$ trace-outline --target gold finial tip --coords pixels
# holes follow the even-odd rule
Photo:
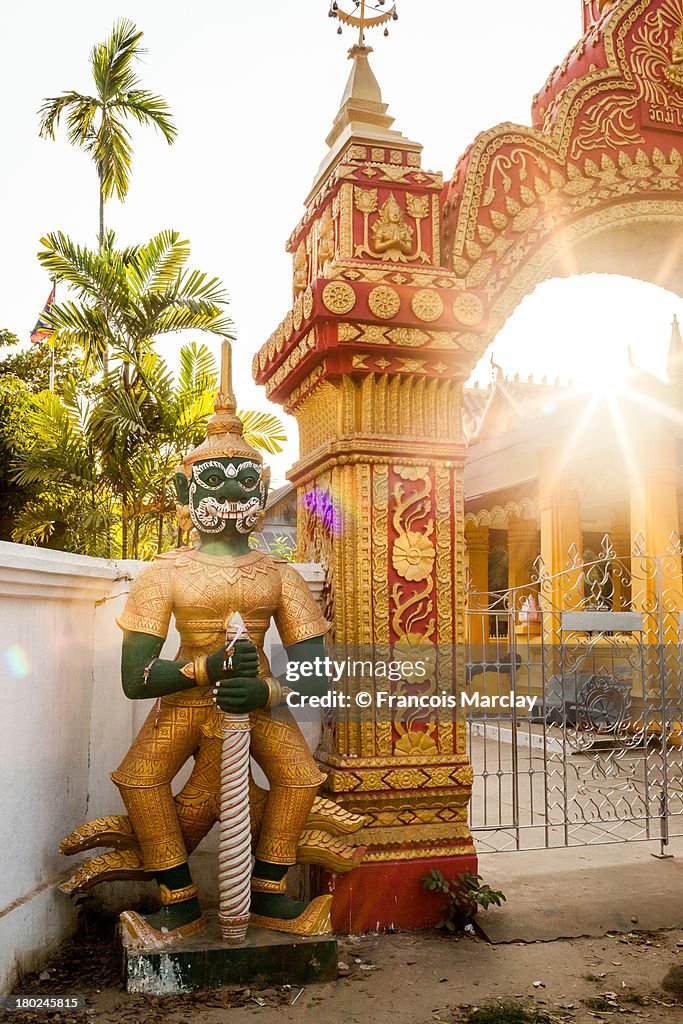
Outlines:
[[[340,24],[337,30],[340,35],[343,31],[342,26],[349,26],[358,29],[358,46],[362,49],[365,43],[365,31],[369,28],[384,26],[384,33],[386,37],[389,33],[387,25],[390,21],[398,19],[397,4],[394,2],[389,9],[385,10],[385,0],[359,0],[356,4],[357,13],[346,12],[339,0],[332,0],[329,12],[329,16],[338,20]]]
[[[219,390],[215,400],[214,409],[216,413],[223,412],[234,414],[236,410],[236,400],[233,389],[232,378],[232,350],[230,341],[224,337],[221,348],[221,365]]]

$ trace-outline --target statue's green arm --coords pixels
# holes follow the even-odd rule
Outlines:
[[[139,632],[124,631],[121,665],[122,686],[125,694],[131,699],[154,698],[196,687],[195,681],[182,674],[181,670],[188,662],[184,660],[172,661],[158,658],[164,643],[163,638]],[[223,666],[225,646],[207,657],[206,668],[210,681],[215,682],[224,675]],[[252,662],[256,665],[256,655],[244,655],[241,660]],[[151,666],[145,680],[145,669]]]
[[[179,671],[188,663],[182,660],[172,661],[158,658],[165,641],[161,638],[148,634],[131,631],[124,631],[121,666],[122,685],[125,695],[131,699],[155,698],[194,687],[196,683]],[[324,670],[325,647],[322,637],[315,637],[286,647],[289,662],[299,665],[304,662],[311,663],[315,668],[311,675],[301,675],[295,684],[289,683],[283,678],[282,683],[305,695],[322,695],[328,690],[328,680]],[[225,648],[221,648],[207,658],[207,671],[213,683],[223,675],[222,666]],[[145,669],[151,665],[150,669],[145,682]]]
[[[289,662],[299,665],[303,662],[311,663],[314,667],[313,674],[309,676],[298,673],[299,677],[296,682],[288,682],[284,676],[280,681],[285,685],[302,694],[308,696],[316,695],[321,697],[328,689],[329,681],[324,668],[325,649],[323,636],[319,636],[302,641],[286,647]]]
[[[180,669],[188,662],[163,660],[158,658],[164,643],[162,638],[148,634],[130,631],[124,631],[121,662],[121,678],[124,692],[129,699],[154,698],[196,686],[194,681],[181,674]],[[145,681],[145,670],[151,663],[151,668]]]

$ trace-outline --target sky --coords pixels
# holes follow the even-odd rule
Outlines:
[[[38,139],[38,110],[43,99],[67,89],[92,91],[87,54],[119,17],[131,17],[144,32],[148,52],[139,70],[145,86],[167,98],[180,133],[171,148],[151,129],[134,131],[135,157],[131,190],[125,204],[107,203],[106,216],[122,242],[140,241],[170,226],[191,242],[191,265],[221,279],[229,291],[238,340],[235,346],[235,390],[241,407],[276,410],[250,378],[252,356],[284,316],[291,302],[291,257],[285,250],[286,239],[299,219],[348,75],[346,52],[353,40],[348,30],[337,36],[337,22],[327,17],[328,0],[197,0],[191,5],[173,0],[65,0],[2,5],[0,18],[0,122],[3,143],[0,161],[0,324],[26,339],[51,287],[35,256],[42,234],[61,229],[85,244],[94,244],[97,228],[97,180],[92,162],[60,135],[55,143]],[[372,65],[399,130],[424,146],[423,166],[449,177],[458,157],[478,132],[504,121],[528,123],[531,98],[581,34],[581,0],[467,3],[462,0],[398,0],[399,21],[391,23],[389,38],[369,32]],[[682,313],[678,298],[654,286],[625,279],[593,276],[543,283],[511,316],[477,369],[478,380],[486,381],[491,351],[506,372],[580,380],[617,372],[625,365],[627,345],[640,365],[662,375],[673,312]],[[296,423],[286,417],[288,443],[282,455],[270,459],[276,485],[297,456]],[[170,336],[158,345],[173,363],[181,340]],[[219,341],[206,337],[217,353]]]

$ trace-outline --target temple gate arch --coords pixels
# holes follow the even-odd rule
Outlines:
[[[532,127],[505,124],[482,133],[458,162],[443,207],[442,249],[444,261],[458,276],[459,310],[466,310],[472,331],[463,333],[463,343],[481,354],[522,299],[543,280],[589,272],[617,273],[649,281],[683,295],[683,197],[681,193],[683,153],[683,3],[679,0],[624,0],[585,6],[585,34],[560,67],[555,69],[532,105]]]
[[[641,277],[683,294],[679,255],[683,221],[683,0],[592,0],[584,5],[584,35],[532,102],[532,127],[505,124],[481,134],[458,162],[450,184],[421,166],[421,146],[396,131],[368,62],[369,48],[361,43],[350,50],[353,67],[303,216],[287,243],[293,258],[293,306],[254,358],[254,378],[299,421],[301,456],[290,472],[299,500],[299,558],[323,563],[337,643],[389,645],[423,639],[461,652],[452,683],[456,694],[464,688],[465,601],[463,476],[467,453],[462,427],[463,387],[474,364],[522,298],[544,279],[603,270]],[[452,874],[473,866],[475,852],[466,817],[473,776],[467,754],[465,721],[445,714],[427,730],[412,722],[337,720],[320,755],[328,771],[328,789],[342,805],[366,815],[367,860],[347,880],[322,882],[337,887],[335,927],[360,930],[428,924],[439,912],[424,900],[419,878],[432,866]],[[548,515],[562,498],[561,481],[543,500]]]

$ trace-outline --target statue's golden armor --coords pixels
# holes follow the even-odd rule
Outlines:
[[[259,654],[259,677],[267,678],[271,670],[263,648],[265,634],[273,618],[285,646],[325,634],[329,628],[300,574],[289,564],[257,551],[241,556],[212,556],[195,549],[183,549],[162,555],[136,579],[118,623],[124,630],[166,638],[172,613],[182,642],[177,657],[185,661],[213,652],[224,642],[226,625],[236,612],[240,615]],[[112,777],[122,795],[140,847],[145,869],[150,872],[168,869],[182,863],[218,819],[223,716],[206,688],[195,687],[165,696],[150,713],[126,757]],[[289,865],[297,861],[297,843],[324,775],[319,771],[298,726],[287,707],[281,705],[274,716],[266,707],[251,712],[251,753],[271,784],[262,814],[255,856],[270,863]],[[196,761],[186,785],[174,799],[170,783],[192,754]]]

